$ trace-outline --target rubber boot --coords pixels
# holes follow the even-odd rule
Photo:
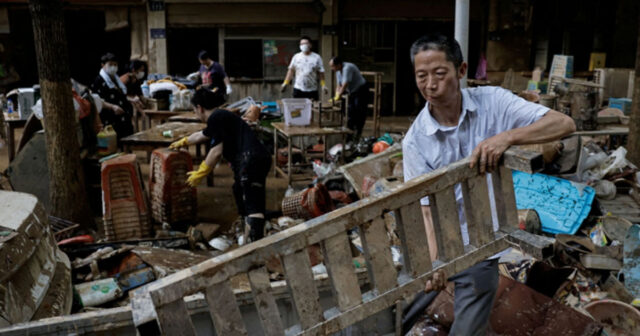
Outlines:
[[[249,234],[249,238],[251,242],[254,242],[264,237],[265,220],[264,218],[254,217],[246,217],[247,223],[249,225],[250,229]]]

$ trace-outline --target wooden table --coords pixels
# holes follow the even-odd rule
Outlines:
[[[13,160],[15,156],[15,129],[24,127],[27,120],[19,119],[11,119],[7,118],[5,121],[5,125],[7,137],[8,157],[9,163]]]
[[[143,129],[150,129],[152,125],[152,119],[157,121],[162,122],[173,116],[177,116],[186,113],[192,113],[192,111],[188,110],[168,111],[170,110],[156,110],[146,109],[142,110],[143,118]]]
[[[292,138],[296,137],[311,136],[315,136],[322,137],[324,145],[322,157],[323,162],[326,158],[327,148],[326,136],[331,135],[341,135],[343,139],[343,143],[345,143],[346,135],[354,133],[352,131],[344,127],[334,128],[320,127],[315,124],[307,126],[287,126],[282,122],[271,123],[274,128],[274,176],[283,175],[287,180],[288,185],[294,180],[307,180],[311,177],[307,176],[298,177],[294,178],[292,172]],[[278,139],[278,134],[282,135],[286,138],[287,144],[288,163],[287,164],[286,172],[277,165]],[[303,147],[303,153],[306,151]]]
[[[197,115],[195,112],[183,112],[178,115],[172,116],[168,118],[168,121],[185,122],[197,123],[201,123],[203,121]]]

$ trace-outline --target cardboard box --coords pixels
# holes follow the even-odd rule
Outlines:
[[[597,68],[604,68],[605,66],[606,57],[606,53],[595,53],[595,52],[590,54],[589,71],[592,71]]]
[[[609,102],[608,106],[611,108],[615,108],[619,109],[626,115],[630,115],[631,111],[631,106],[632,100],[628,98],[609,98]]]

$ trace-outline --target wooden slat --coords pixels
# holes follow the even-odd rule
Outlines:
[[[338,308],[342,311],[362,303],[362,296],[355,271],[347,234],[344,232],[331,237],[324,241],[323,246],[325,261],[329,277],[331,278],[334,291],[334,295],[338,304]]]
[[[378,293],[384,293],[397,285],[397,272],[394,265],[390,249],[390,243],[382,217],[377,217],[367,224],[360,226],[361,238],[367,263],[367,269],[369,273],[371,281]]]
[[[211,286],[207,287],[205,294],[206,301],[209,307],[210,313],[217,335],[247,335],[239,308],[229,281],[227,280]]]
[[[352,228],[382,215],[383,209],[397,209],[474,176],[478,175],[477,169],[469,169],[470,159],[466,158],[411,180],[394,189],[392,192],[358,201],[319,217],[315,218],[276,235],[269,236],[253,244],[246,245],[223,255],[208,260],[196,266],[188,268],[156,281],[148,287],[148,292],[154,296],[154,301],[158,304],[172,302],[178,298],[200,291],[204,287],[224,280],[229,276],[248,271],[255,265],[255,260],[263,260],[283,251],[295,251],[308,245],[318,243],[338,233]],[[216,271],[229,264],[228,273],[222,274]],[[513,154],[511,148],[504,153],[505,157]]]
[[[400,208],[399,211],[395,211],[397,227],[399,231],[402,244],[402,250],[406,269],[408,273],[414,277],[429,271],[432,267],[431,259],[420,202],[418,201]]]
[[[323,321],[323,314],[320,305],[318,292],[315,286],[308,253],[306,248],[283,257],[283,263],[288,286],[289,286],[300,322],[301,327],[305,329]]]
[[[508,231],[518,229],[518,220],[514,189],[511,169],[502,166],[492,173],[492,182],[494,190],[498,220],[500,229]]]
[[[438,247],[439,259],[443,261],[448,261],[460,255],[464,252],[456,201],[454,190],[454,186],[450,186],[444,190],[434,194],[429,197],[432,216]]]
[[[499,237],[498,239],[478,249],[473,250],[451,261],[428,272],[413,280],[403,284],[394,289],[372,299],[339,315],[330,318],[326,321],[302,332],[298,335],[329,335],[339,331],[380,311],[393,305],[399,300],[409,293],[415,293],[424,289],[424,285],[426,280],[433,276],[436,270],[444,270],[446,274],[456,274],[493,255],[498,252],[503,250],[509,246],[504,237]]]
[[[196,335],[195,329],[192,323],[190,316],[183,299],[180,299],[156,308],[157,319],[160,326],[161,330],[164,335],[176,335],[187,336]]]
[[[284,329],[279,311],[275,299],[272,294],[272,290],[268,273],[265,267],[261,267],[248,272],[248,275],[256,308],[260,317],[264,334],[268,336],[279,336],[284,334]]]
[[[462,188],[465,216],[467,223],[470,244],[477,247],[481,246],[493,240],[494,236],[492,217],[486,176],[473,177],[462,183]]]

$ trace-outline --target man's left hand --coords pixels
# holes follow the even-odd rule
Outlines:
[[[511,144],[508,132],[504,132],[487,139],[481,142],[472,152],[470,166],[472,169],[477,165],[480,173],[491,172],[497,168],[501,156]]]

